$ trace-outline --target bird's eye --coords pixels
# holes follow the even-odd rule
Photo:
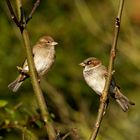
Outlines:
[[[90,65],[91,63],[91,61],[89,61],[88,60],[87,65]]]
[[[50,43],[50,41],[47,41],[47,43]]]

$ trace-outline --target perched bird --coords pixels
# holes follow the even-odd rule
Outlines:
[[[85,60],[81,63],[79,64],[83,67],[84,67],[83,71],[83,75],[86,82],[100,97],[102,94],[102,92],[104,89],[105,84],[107,75],[108,75],[107,73],[107,69],[102,63],[100,60],[94,57],[91,57]],[[134,105],[134,103],[130,101],[127,97],[122,94],[119,87],[116,84],[114,78],[112,78],[109,90],[109,95],[115,99],[118,104],[119,104],[123,111],[127,111],[128,110],[130,105]]]
[[[34,45],[32,50],[33,54],[34,63],[38,74],[38,77],[40,77],[47,73],[48,71],[51,67],[54,62],[55,58],[55,45],[59,44],[53,40],[55,39],[51,38],[53,37],[48,36],[44,36],[40,38],[38,42]],[[20,75],[16,78],[17,79],[8,85],[9,89],[13,91],[13,92],[17,92],[17,91],[21,85],[24,81],[26,79],[30,76],[24,72],[27,72],[28,74],[29,70],[27,62],[27,59],[26,59],[23,64],[22,69],[20,72]]]

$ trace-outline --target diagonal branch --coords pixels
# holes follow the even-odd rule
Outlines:
[[[19,28],[20,28],[20,23],[17,18],[14,12],[10,2],[9,0],[6,0],[7,5],[9,9],[11,16],[12,19]]]
[[[98,113],[94,128],[90,137],[90,140],[95,140],[97,136],[104,114],[105,109],[106,111],[106,103],[108,96],[108,92],[110,85],[110,84],[112,77],[112,72],[114,64],[114,62],[116,54],[116,50],[118,38],[120,27],[120,22],[123,8],[124,2],[124,0],[120,0],[118,13],[117,16],[116,20],[115,21],[115,27],[112,46],[110,53],[110,57],[108,69],[108,76],[105,84],[105,88],[104,88],[100,102],[100,107],[99,105]]]
[[[24,30],[25,27],[24,27],[24,25],[23,25],[23,14],[22,14],[23,12],[18,12],[18,14],[20,13],[21,15],[18,15],[19,18],[19,20],[18,19],[15,14],[11,4],[9,0],[6,0],[7,6],[8,6],[11,15],[11,17],[17,26],[17,27],[19,27],[20,30],[22,32]],[[18,3],[20,4],[19,8],[20,7],[20,11],[24,11],[22,10],[22,5],[21,5],[21,2]],[[22,18],[20,19],[20,18]],[[20,21],[19,21],[20,20]]]
[[[36,0],[36,2],[35,2],[33,7],[30,13],[26,19],[26,23],[30,22],[29,21],[32,17],[32,16],[36,10],[37,8],[40,4],[40,1],[42,0]]]

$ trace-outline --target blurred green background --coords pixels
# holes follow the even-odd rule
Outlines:
[[[86,85],[82,75],[82,68],[78,64],[86,58],[93,56],[101,59],[105,65],[108,65],[108,61],[111,44],[113,36],[114,23],[117,12],[119,0],[101,0],[74,0],[70,1],[62,0],[50,0],[45,1],[41,1],[41,3],[28,25],[28,29],[32,46],[38,39],[41,35],[50,35],[59,43],[56,49],[56,60],[54,65],[50,72],[41,80],[41,85],[49,110],[51,116],[54,121],[54,125],[57,132],[61,132],[61,136],[70,131],[72,135],[66,138],[69,140],[76,140],[80,139],[87,140],[89,137],[97,115],[99,100],[98,96]],[[0,83],[0,139],[5,140],[9,140],[38,139],[43,140],[47,139],[44,131],[42,122],[40,119],[40,114],[30,81],[31,80],[27,80],[16,94],[11,92],[6,86],[15,79],[18,74],[16,66],[21,66],[23,61],[26,57],[20,32],[12,21],[5,1],[0,1]],[[115,77],[117,82],[126,96],[127,96],[137,104],[124,114],[116,102],[111,100],[108,109],[101,126],[97,140],[136,140],[140,139],[140,98],[139,94],[140,90],[140,11],[140,0],[129,0],[125,1],[118,43],[117,57],[115,63]],[[29,13],[35,1],[22,0],[26,16]]]

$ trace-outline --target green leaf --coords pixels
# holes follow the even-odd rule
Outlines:
[[[38,121],[35,121],[36,125],[40,128],[44,127],[43,126],[43,122],[39,121],[41,120],[36,120]]]
[[[4,100],[0,100],[0,107],[3,107],[7,105],[8,103],[8,101]]]

